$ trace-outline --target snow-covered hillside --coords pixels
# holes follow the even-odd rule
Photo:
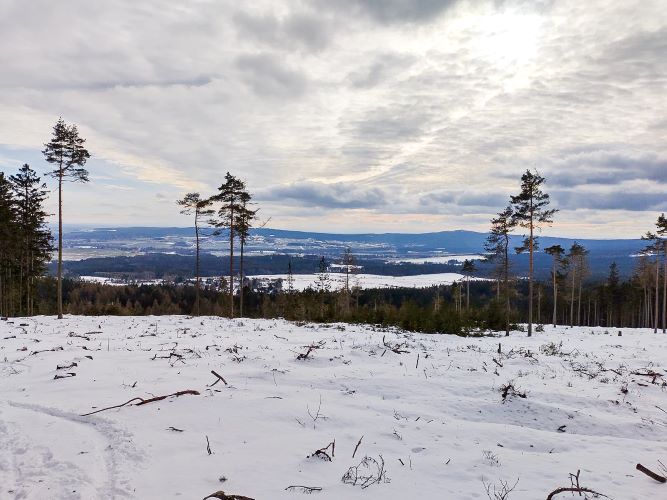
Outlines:
[[[667,488],[635,470],[637,461],[659,472],[658,460],[667,461],[667,394],[663,380],[667,362],[667,336],[636,330],[571,329],[550,327],[530,339],[518,331],[509,338],[465,338],[405,333],[348,325],[297,325],[282,321],[172,317],[68,317],[61,321],[43,317],[0,322],[0,498],[19,499],[202,498],[217,491],[265,500],[303,498],[301,486],[322,488],[312,494],[321,499],[486,499],[485,485],[517,484],[507,500],[541,500],[558,487],[570,486],[569,473],[580,471],[580,484],[619,500],[667,499]],[[183,391],[182,395],[150,400]],[[568,492],[554,498],[572,498]]]
[[[440,285],[449,285],[455,282],[464,280],[466,276],[456,273],[442,273],[400,276],[391,276],[360,273],[356,274],[350,274],[348,278],[350,287],[358,287],[363,289],[376,288],[394,288],[398,287],[415,288],[425,288]],[[304,290],[308,288],[317,289],[319,274],[293,274],[293,290]],[[339,290],[345,288],[346,275],[342,273],[328,273],[328,285],[333,290]],[[263,281],[274,281],[278,279],[283,279],[283,289],[287,288],[288,274],[278,275],[258,275],[249,277]]]

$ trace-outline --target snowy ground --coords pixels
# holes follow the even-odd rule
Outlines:
[[[424,288],[439,285],[448,285],[465,279],[464,275],[456,273],[442,273],[405,276],[391,276],[357,273],[359,274],[350,274],[349,279],[350,286],[357,286],[363,289],[388,288],[404,287],[409,288]],[[293,274],[294,290],[304,290],[308,288],[317,289],[319,274]],[[332,290],[341,289],[345,286],[346,276],[342,273],[329,273],[329,283]],[[265,281],[283,279],[283,289],[287,289],[287,274],[278,275],[257,275],[248,277]]]
[[[555,488],[570,485],[568,474],[581,470],[580,484],[619,500],[667,499],[667,487],[634,470],[637,461],[659,472],[658,460],[667,461],[667,395],[662,375],[667,367],[667,336],[639,330],[605,333],[603,329],[551,329],[530,338],[516,331],[510,338],[470,338],[402,333],[348,325],[300,326],[282,321],[165,317],[67,317],[61,321],[43,317],[0,322],[0,499],[202,498],[218,490],[262,500],[302,498],[304,493],[285,490],[288,486],[322,487],[313,497],[331,499],[487,499],[483,483],[519,482],[507,500],[542,500]],[[367,456],[386,466],[381,482],[364,488],[342,482],[343,475]],[[186,390],[197,392],[137,406],[133,404],[87,416],[80,415],[141,397],[145,399]],[[510,381],[527,397],[511,396],[503,403],[499,388]],[[335,440],[335,453],[328,447],[332,459],[307,457]],[[296,359],[310,345],[318,346],[304,359]],[[226,379],[214,386],[213,369]],[[555,498],[574,498],[567,492]]]

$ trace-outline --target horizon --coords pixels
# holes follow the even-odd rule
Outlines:
[[[667,130],[665,93],[667,22],[660,0],[618,2],[561,0],[523,1],[396,0],[385,3],[362,0],[296,2],[260,1],[247,6],[229,2],[143,2],[141,8],[128,1],[93,7],[85,1],[27,3],[9,0],[0,19],[3,35],[0,110],[0,170],[10,174],[27,162],[41,175],[49,169],[40,152],[59,116],[78,127],[92,156],[87,165],[91,182],[85,185],[68,184],[64,196],[65,223],[120,226],[189,224],[174,202],[190,190],[212,196],[227,170],[244,181],[260,207],[261,219],[290,230],[341,233],[420,233],[454,229],[487,231],[491,220],[519,190],[520,176],[528,167],[547,177],[545,187],[559,213],[543,234],[574,238],[636,238],[654,227],[656,216],[667,211]],[[46,210],[56,213],[56,198],[52,192]]]
[[[270,227],[254,227],[251,231],[257,230],[270,231],[284,231],[308,234],[318,234],[339,236],[382,235],[419,235],[445,233],[465,232],[479,234],[488,234],[488,231],[458,228],[454,229],[445,229],[433,231],[413,232],[406,231],[400,232],[374,232],[370,231],[358,232],[334,232],[318,230],[298,230],[286,228]],[[194,227],[186,225],[182,226],[168,225],[115,225],[75,224],[63,224],[63,234],[66,235],[69,233],[79,231],[129,229],[167,229],[192,230],[194,235]],[[575,237],[558,234],[546,234],[540,233],[535,235],[538,239],[544,237],[549,238],[573,240],[620,241],[642,241],[641,237],[632,238],[612,237]],[[518,237],[522,237],[526,234],[519,231],[513,231],[510,236]],[[50,227],[57,230],[57,224],[51,223]],[[200,226],[200,229],[211,228],[213,226]],[[208,235],[202,235],[203,238]]]

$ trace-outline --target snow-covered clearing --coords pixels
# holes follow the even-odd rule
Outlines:
[[[369,327],[342,325],[297,325],[279,320],[230,320],[208,317],[66,317],[63,321],[41,317],[0,322],[0,499],[202,498],[218,490],[264,500],[303,498],[296,485],[323,488],[313,497],[331,499],[487,499],[483,483],[519,482],[507,500],[539,500],[558,487],[571,485],[568,474],[581,470],[580,483],[618,500],[667,499],[667,487],[634,470],[637,461],[659,472],[658,460],[667,461],[667,395],[663,382],[667,365],[667,336],[643,330],[604,333],[603,328],[551,329],[530,338],[516,331],[510,338],[465,338],[374,330]],[[366,488],[342,482],[343,475],[367,457],[385,465],[381,481]],[[87,416],[79,416],[103,408],[187,390],[199,392],[138,405],[133,403]],[[511,381],[523,398],[510,392],[504,403],[499,388]],[[369,468],[358,473],[377,477],[376,465],[368,459]],[[335,447],[308,458],[335,440]],[[223,376],[228,385],[216,378],[211,369]],[[555,498],[573,498],[569,492]]]
[[[404,276],[391,276],[359,273],[349,275],[349,287],[356,286],[364,289],[387,288],[425,288],[438,285],[448,285],[465,279],[464,275],[456,273],[441,273]],[[293,286],[295,290],[304,290],[308,288],[317,289],[320,274],[293,274]],[[328,273],[328,281],[332,291],[344,288],[347,279],[345,273]],[[284,274],[276,275],[257,275],[248,277],[264,281],[274,281],[278,279],[283,279],[283,289],[287,288],[288,275]]]

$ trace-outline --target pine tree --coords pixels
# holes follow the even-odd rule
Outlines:
[[[663,244],[662,248],[663,254],[663,292],[662,315],[662,329],[663,333],[667,333],[667,219],[664,213],[658,217],[656,224],[657,228],[657,235],[661,237]]]
[[[470,302],[470,278],[471,274],[475,272],[476,268],[474,263],[472,260],[466,259],[463,264],[462,269],[463,272],[466,277],[466,310],[469,310]]]
[[[18,230],[16,216],[16,207],[11,184],[2,172],[0,172],[0,316],[9,316],[13,310],[12,304],[13,300],[13,289],[12,285],[14,272],[16,268],[16,259],[18,244],[16,237]]]
[[[547,208],[550,202],[549,195],[541,190],[546,179],[537,173],[533,173],[528,170],[521,177],[521,190],[519,194],[510,198],[513,206],[513,218],[516,224],[529,230],[527,241],[529,254],[529,272],[528,329],[528,336],[532,336],[533,324],[533,298],[534,248],[536,240],[535,231],[540,229],[544,225],[552,224],[552,218],[556,210]]]
[[[350,274],[354,274],[355,258],[348,246],[343,255],[343,264],[345,271],[345,285],[344,289],[345,299],[345,311],[349,313],[350,303],[351,290],[350,281]]]
[[[508,206],[493,219],[492,218],[490,232],[485,243],[485,249],[488,253],[487,260],[495,262],[502,274],[505,303],[506,329],[506,336],[509,336],[510,324],[510,303],[509,282],[510,260],[509,255],[510,235],[515,226],[512,207]]]
[[[48,215],[44,210],[43,205],[47,195],[46,186],[28,164],[24,164],[17,174],[10,177],[16,208],[18,251],[19,267],[20,271],[18,296],[19,304],[18,310],[19,314],[34,315],[34,288],[35,280],[44,273],[53,249],[51,242],[52,236],[46,224],[46,219]]]
[[[559,269],[562,269],[564,262],[563,258],[565,251],[561,245],[554,245],[545,249],[545,253],[551,255],[553,260],[551,273],[552,275],[553,297],[553,319],[552,317],[553,326],[556,327],[557,321],[557,309],[558,289]]]
[[[288,262],[287,281],[287,291],[290,296],[294,293],[294,277],[292,267],[292,263],[291,256]]]
[[[225,181],[218,189],[219,193],[209,198],[214,202],[221,203],[218,212],[218,219],[210,222],[219,229],[227,229],[229,233],[229,299],[230,303],[229,310],[230,319],[234,317],[234,268],[233,264],[234,252],[234,242],[236,235],[238,216],[237,216],[242,207],[241,197],[245,190],[245,184],[241,181],[227,172],[225,176]]]
[[[257,216],[258,210],[254,210],[250,208],[252,197],[246,190],[240,194],[240,206],[237,215],[237,221],[236,226],[240,244],[240,265],[239,269],[240,273],[239,300],[239,315],[243,317],[245,279],[244,270],[244,252],[245,244],[250,234],[250,230],[253,222]]]
[[[567,257],[568,272],[570,280],[570,326],[574,326],[575,322],[575,303],[579,304],[576,311],[580,311],[581,303],[581,291],[583,280],[585,276],[587,267],[586,264],[586,256],[589,252],[582,245],[575,241],[570,248]],[[576,324],[580,324],[580,316],[578,312]],[[577,302],[577,290],[579,299]]]
[[[659,326],[659,306],[660,302],[659,298],[660,284],[660,254],[664,252],[667,253],[667,238],[661,238],[662,235],[667,234],[666,229],[666,223],[663,213],[656,223],[658,229],[658,233],[647,232],[641,239],[649,241],[649,243],[645,250],[646,255],[655,255],[655,290],[653,318],[654,322],[654,333],[657,333]],[[667,269],[667,255],[665,257],[666,262],[665,266]],[[663,298],[663,317],[664,315],[664,300]],[[664,325],[663,319],[663,330],[665,330]]]
[[[614,319],[616,312],[616,308],[618,301],[619,286],[620,278],[617,263],[613,261],[609,268],[609,273],[606,284],[607,288],[607,326],[616,326]]]
[[[83,168],[90,155],[84,146],[85,140],[80,137],[76,125],[69,126],[60,118],[55,124],[51,141],[45,144],[45,148],[42,152],[47,162],[55,166],[54,170],[50,171],[48,175],[58,180],[58,249],[57,286],[58,319],[62,319],[63,315],[62,296],[62,232],[63,210],[63,182],[67,181],[76,182],[89,182],[88,171]]]
[[[201,223],[208,219],[215,212],[210,208],[211,202],[209,199],[202,199],[200,193],[192,192],[185,195],[183,199],[177,201],[177,204],[182,207],[181,213],[185,215],[189,215],[193,216],[196,242],[195,267],[196,284],[195,301],[195,315],[200,315],[200,291],[201,287],[200,264],[200,239]]]

